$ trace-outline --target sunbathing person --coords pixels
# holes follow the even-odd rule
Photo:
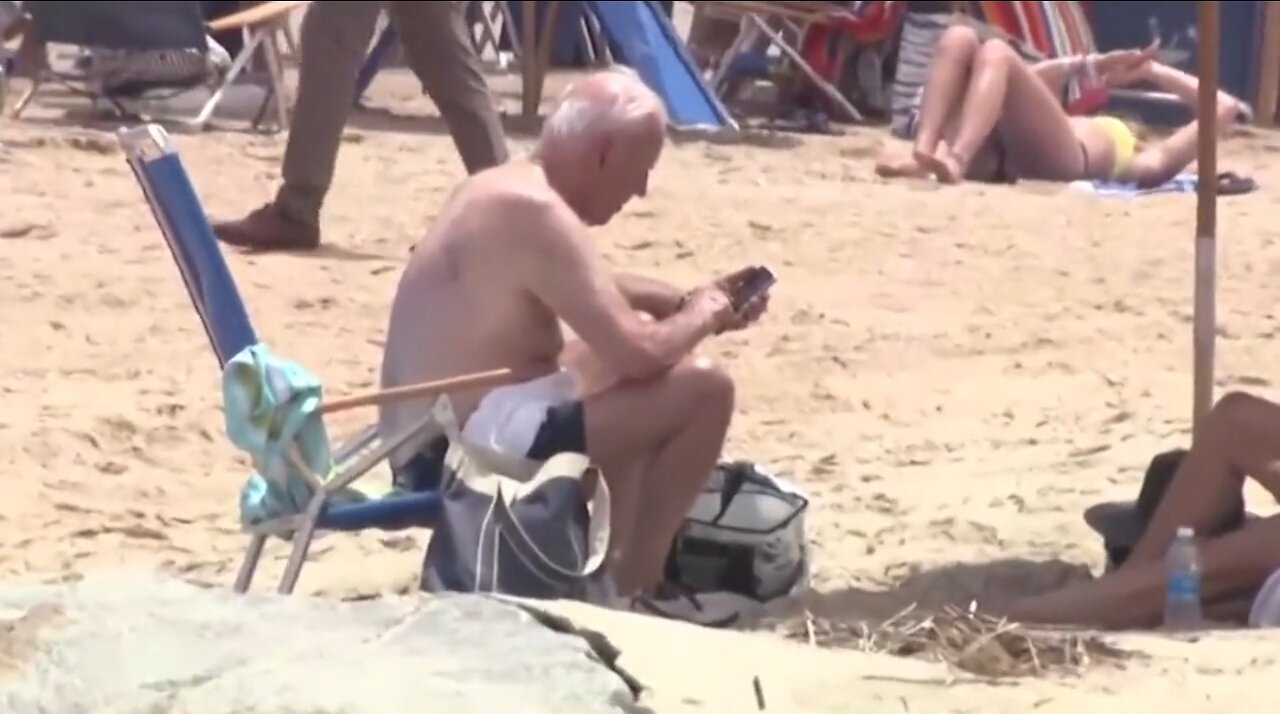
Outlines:
[[[635,605],[665,613],[657,589],[671,542],[718,460],[734,408],[735,384],[723,370],[691,354],[709,336],[746,327],[762,315],[766,300],[757,300],[735,313],[727,297],[739,278],[731,275],[686,293],[660,282],[613,273],[601,257],[588,228],[608,223],[633,197],[643,196],[665,141],[666,112],[661,100],[630,70],[619,68],[593,74],[571,88],[545,125],[534,155],[483,171],[463,182],[439,213],[437,222],[413,252],[394,297],[382,369],[384,388],[508,366],[543,375],[523,384],[451,396],[464,437],[537,462],[561,451],[586,452],[605,474],[613,501],[609,570],[618,593]],[[383,408],[379,419],[387,434],[421,419],[432,404],[408,402]],[[391,456],[397,478],[413,481],[423,444]],[[561,320],[582,342],[567,355]]]
[[[1209,413],[1191,449],[1180,464],[1144,533],[1120,568],[1097,579],[1013,603],[1001,613],[1020,622],[1123,628],[1152,627],[1162,622],[1166,573],[1163,558],[1179,526],[1193,527],[1198,534],[1210,533],[1239,502],[1245,476],[1252,476],[1275,498],[1280,496],[1280,405],[1251,395],[1234,393],[1224,396]],[[1280,569],[1280,515],[1248,521],[1242,528],[1200,541],[1202,599],[1207,607],[1245,597],[1251,599],[1273,572]]]
[[[938,42],[923,93],[913,151],[909,160],[881,162],[876,169],[881,176],[934,176],[942,183],[957,183],[966,179],[990,182],[1010,182],[1021,178],[1065,182],[1084,179],[1113,180],[1147,187],[1159,185],[1176,176],[1195,160],[1198,148],[1198,126],[1195,120],[1162,140],[1143,146],[1126,122],[1110,116],[1069,116],[1059,98],[1068,80],[1088,71],[1112,88],[1146,82],[1176,96],[1194,110],[1197,105],[1198,82],[1194,77],[1153,60],[1157,47],[1053,60],[1028,66],[1011,46],[1000,39],[981,42],[974,29],[959,25],[948,29]],[[1249,113],[1246,106],[1226,93],[1218,92],[1217,123],[1220,133],[1239,115]]]

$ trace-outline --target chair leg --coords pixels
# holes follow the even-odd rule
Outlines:
[[[293,548],[283,574],[278,590],[279,594],[288,595],[292,593],[295,587],[306,558],[314,533],[319,516],[325,504],[328,495],[326,489],[322,488],[315,493],[303,516],[301,526],[293,533]]]
[[[281,31],[284,37],[284,43],[290,57],[296,58],[299,57],[299,44],[292,25],[287,19],[283,23]]]
[[[244,70],[252,55],[264,38],[262,32],[255,32],[247,41],[240,54],[236,57],[223,80],[203,106],[197,116],[181,123],[186,126],[199,130],[205,127],[229,86],[235,81]]]
[[[43,72],[39,72],[35,77],[31,79],[29,87],[19,99],[15,105],[11,115],[15,119],[20,118],[25,109],[32,100],[45,81],[46,77]]]
[[[733,62],[740,53],[759,36],[759,32],[755,25],[747,22],[745,18],[740,22],[739,31],[735,38],[719,59],[708,83],[712,90],[723,100],[733,99],[729,95],[727,83]]]
[[[594,59],[597,66],[605,67],[614,63],[612,53],[607,42],[604,37],[602,28],[598,19],[595,15],[589,12],[584,12],[583,25],[588,37],[588,41],[591,45],[595,53]]]
[[[275,107],[279,131],[287,131],[289,127],[289,101],[284,79],[279,42],[274,29],[270,29],[263,48],[273,89]]]
[[[266,541],[267,536],[263,534],[253,534],[250,539],[241,567],[237,575],[234,585],[234,592],[241,594],[247,592],[251,584]]]
[[[845,115],[839,118],[861,124],[865,120],[861,113],[834,87],[812,69],[803,58],[787,41],[780,32],[774,31],[766,22],[755,15],[749,15],[759,31],[765,34],[786,58],[790,60],[810,81],[819,90]]]
[[[504,30],[510,43],[513,56],[517,61],[522,61],[523,57],[523,50],[522,39],[517,31],[509,5],[509,0],[503,0],[497,3],[500,12],[503,18]]]

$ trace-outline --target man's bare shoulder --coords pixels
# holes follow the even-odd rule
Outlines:
[[[551,187],[538,167],[527,163],[521,164],[512,163],[493,169],[475,177],[472,183],[464,189],[464,195],[458,197],[469,203],[468,212],[482,218],[487,226],[492,229],[491,238],[499,244],[511,244],[512,249],[527,250],[567,241],[575,242],[583,226],[572,210]]]

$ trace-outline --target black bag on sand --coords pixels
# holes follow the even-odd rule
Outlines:
[[[1084,516],[1086,523],[1102,537],[1108,561],[1107,569],[1112,570],[1125,562],[1134,546],[1142,536],[1188,451],[1183,448],[1157,454],[1151,461],[1145,473],[1136,501],[1100,503],[1087,509]],[[1242,493],[1237,501],[1218,524],[1199,535],[1210,537],[1218,536],[1242,528],[1248,518]]]
[[[605,481],[584,454],[560,453],[540,465],[509,458],[463,442],[447,402],[443,399],[437,403],[436,415],[451,440],[445,468],[453,477],[444,492],[442,517],[433,531],[424,559],[420,585],[424,591],[482,592],[550,599],[581,597],[586,585],[604,569],[610,533],[610,497]]]

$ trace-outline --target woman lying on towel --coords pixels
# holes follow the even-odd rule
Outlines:
[[[882,176],[936,177],[942,183],[958,183],[965,179],[989,182],[1011,182],[1020,178],[1051,181],[1108,180],[1148,187],[1161,185],[1185,169],[1196,158],[1198,129],[1195,120],[1163,140],[1142,147],[1128,125],[1116,118],[1103,116],[1070,116],[1059,98],[1068,81],[1086,74],[1111,87],[1148,83],[1185,101],[1193,110],[1197,102],[1198,80],[1153,59],[1158,46],[1027,64],[1007,42],[995,39],[982,42],[972,28],[959,24],[948,29],[938,41],[923,93],[912,154],[908,159],[878,163],[876,170]],[[1220,91],[1217,111],[1220,132],[1248,109],[1238,100]]]
[[[1280,514],[1264,518],[1245,518],[1241,491],[1246,477],[1255,478],[1276,500],[1280,497],[1280,405],[1248,394],[1234,393],[1224,396],[1208,414],[1193,445],[1177,465],[1165,491],[1158,496],[1149,520],[1134,523],[1138,538],[1119,567],[1097,579],[1022,600],[998,611],[1014,621],[1113,628],[1142,628],[1158,626],[1162,620],[1165,588],[1164,556],[1179,526],[1195,528],[1200,546],[1202,600],[1208,617],[1225,607],[1228,619],[1234,619],[1234,605],[1243,604],[1242,615],[1271,575],[1280,570]],[[1127,530],[1118,521],[1112,530]]]

